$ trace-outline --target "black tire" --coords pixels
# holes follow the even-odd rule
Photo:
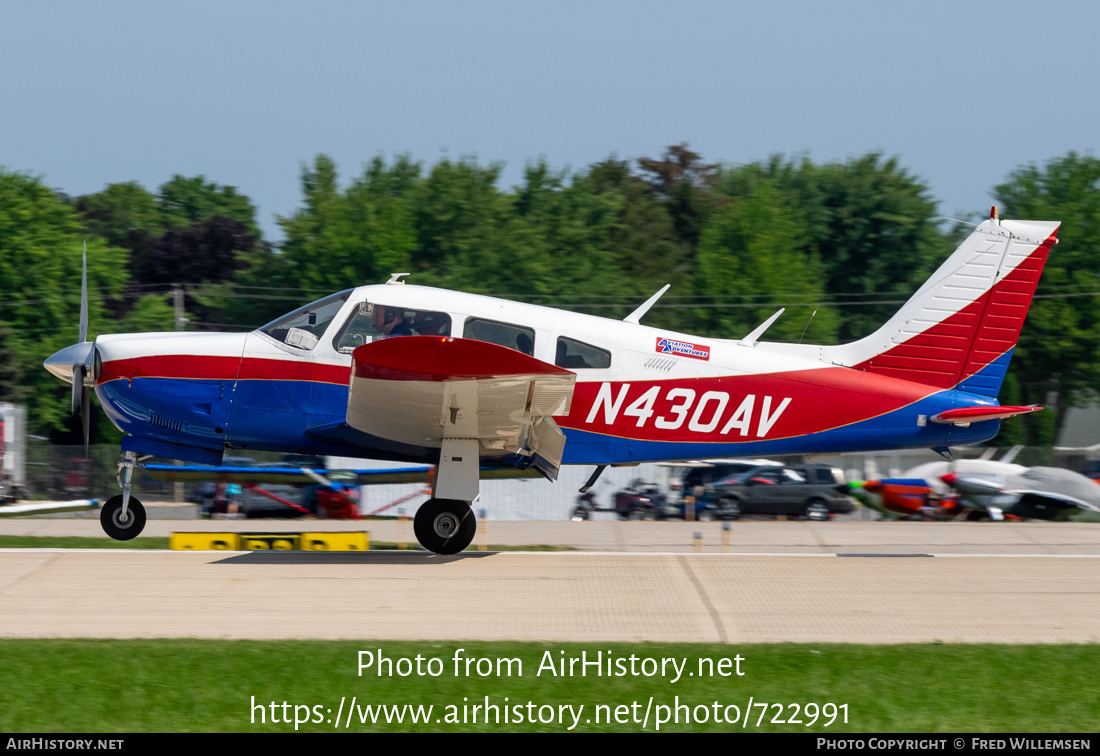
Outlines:
[[[130,540],[140,535],[146,525],[146,512],[141,502],[132,496],[129,498],[127,517],[126,521],[121,521],[123,495],[115,495],[107,500],[103,505],[100,512],[101,525],[106,534],[113,539],[123,541]]]
[[[578,505],[574,510],[572,518],[586,521],[590,519],[590,512],[588,508],[582,505]]]
[[[417,511],[414,518],[414,532],[418,541],[425,549],[439,554],[448,555],[462,552],[472,541],[476,532],[476,519],[469,505],[464,501],[433,498],[424,503]]]
[[[808,502],[804,511],[804,515],[808,520],[815,521],[828,521],[830,515],[830,511],[827,503],[820,499],[813,499]]]
[[[740,518],[744,512],[740,501],[734,498],[725,498],[718,501],[718,506],[720,517],[727,520],[736,520]]]

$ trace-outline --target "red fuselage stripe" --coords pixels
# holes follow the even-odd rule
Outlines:
[[[258,358],[244,358],[203,355],[161,355],[109,361],[103,363],[102,371],[97,383],[140,377],[170,378],[188,380],[218,380],[232,382],[238,380],[274,380],[307,381],[347,385],[350,379],[350,366]]]

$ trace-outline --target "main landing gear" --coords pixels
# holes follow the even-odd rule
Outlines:
[[[454,554],[460,552],[470,545],[476,532],[476,519],[469,504],[461,500],[432,498],[420,506],[414,517],[414,532],[418,541],[425,549],[444,555]]]
[[[146,515],[143,505],[138,499],[131,497],[133,468],[144,466],[140,463],[148,456],[139,458],[135,452],[123,452],[123,459],[119,461],[117,479],[123,494],[111,497],[103,505],[100,512],[101,525],[107,535],[116,540],[130,540],[139,535],[145,527]]]

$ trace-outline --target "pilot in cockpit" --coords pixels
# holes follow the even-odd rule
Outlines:
[[[402,309],[392,307],[376,306],[373,313],[373,326],[380,337],[411,335],[412,331],[404,321]]]

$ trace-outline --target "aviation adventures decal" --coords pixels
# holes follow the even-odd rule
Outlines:
[[[658,353],[689,357],[706,361],[709,361],[710,353],[710,347],[708,346],[673,340],[668,338],[658,338],[656,342],[656,352]]]

